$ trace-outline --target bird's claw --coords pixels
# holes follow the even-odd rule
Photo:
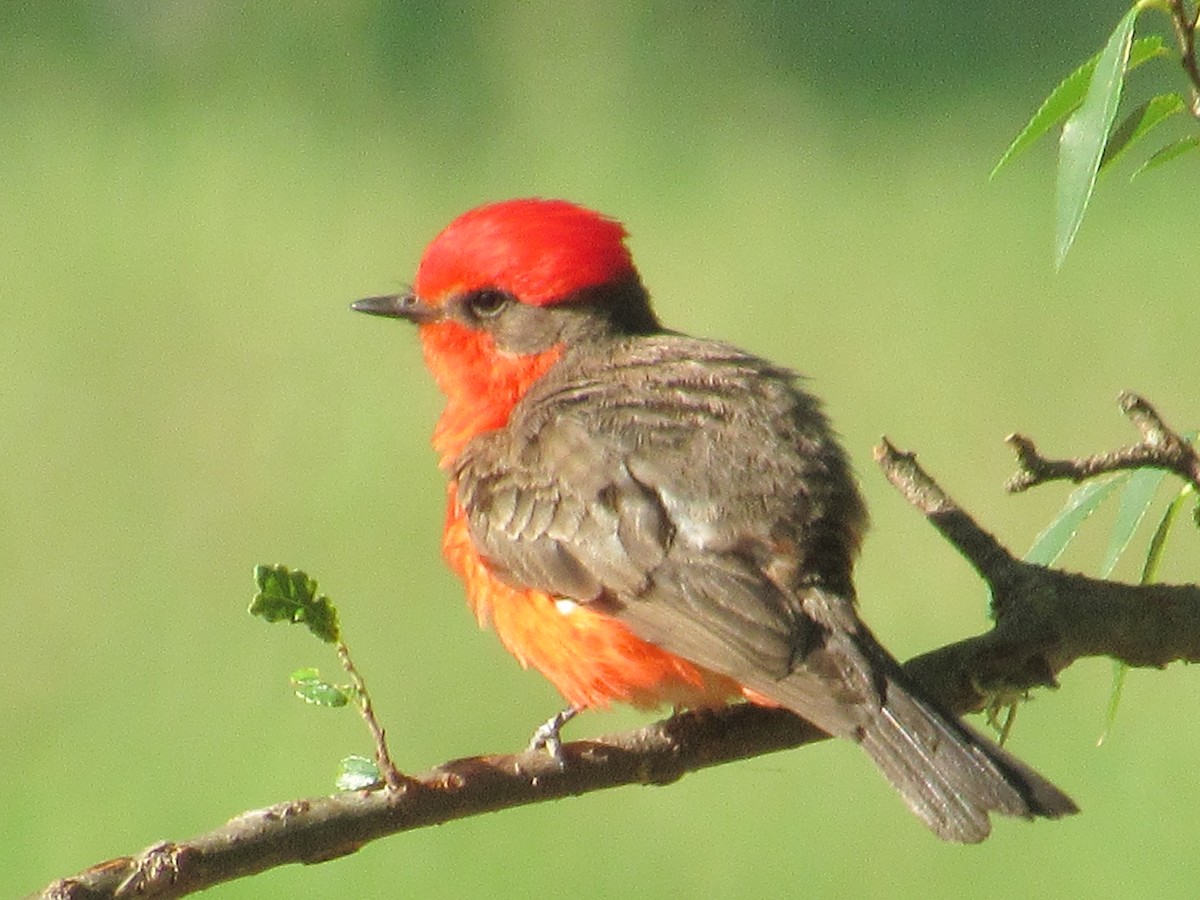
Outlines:
[[[529,747],[531,751],[545,750],[558,764],[560,768],[564,766],[565,761],[562,751],[562,742],[560,736],[560,732],[563,726],[575,716],[579,711],[576,707],[570,707],[557,713],[537,728],[532,736]]]

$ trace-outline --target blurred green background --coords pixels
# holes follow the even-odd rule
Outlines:
[[[1000,438],[1021,428],[1058,454],[1115,447],[1132,436],[1112,402],[1121,387],[1144,391],[1181,428],[1197,425],[1196,172],[1182,163],[1135,183],[1107,176],[1063,272],[1052,273],[1052,141],[991,184],[985,177],[1001,150],[1054,82],[1102,43],[1124,3],[986,4],[649,3],[395,4],[357,0],[252,5],[211,0],[9,3],[0,8],[0,442],[5,684],[0,700],[0,895],[23,893],[102,859],[205,831],[246,808],[329,791],[338,758],[370,747],[355,717],[310,709],[290,698],[286,674],[304,664],[335,671],[333,655],[298,630],[267,626],[245,615],[256,562],[305,566],[335,600],[402,767],[418,771],[449,757],[516,749],[559,701],[474,624],[437,551],[444,487],[427,440],[440,404],[406,328],[349,313],[351,299],[401,287],[428,239],[456,213],[485,200],[528,194],[571,197],[622,218],[665,321],[685,331],[725,337],[808,373],[848,442],[874,513],[859,577],[866,618],[901,658],[983,629],[986,594],[967,567],[881,479],[869,454],[880,433],[919,453],[936,477],[1009,545],[1023,552],[1067,492],[1055,486],[1012,499],[1000,489],[1013,464]],[[1197,886],[1195,753],[1200,680],[1185,668],[1131,674],[1115,729],[1100,749],[1111,666],[1101,659],[1078,665],[1021,712],[1012,747],[1074,795],[1085,814],[1058,825],[1003,822],[981,848],[946,847],[922,829],[853,747],[829,744],[704,772],[667,789],[628,789],[475,819],[379,842],[335,863],[282,869],[213,890],[213,897],[527,896],[638,897],[1194,896]],[[1194,533],[1170,547],[1166,577],[1195,580]],[[572,724],[574,738],[632,725],[646,718],[616,711]],[[1070,556],[1069,566],[1096,566],[1096,541]],[[1146,78],[1176,79],[1165,62]]]

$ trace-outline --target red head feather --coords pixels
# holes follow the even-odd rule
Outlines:
[[[427,303],[439,303],[449,296],[482,288],[494,288],[513,294],[522,303],[539,306],[552,304],[586,287],[610,283],[636,273],[624,240],[626,233],[621,224],[591,210],[562,200],[518,199],[481,206],[458,217],[429,244],[418,267],[413,292]]]

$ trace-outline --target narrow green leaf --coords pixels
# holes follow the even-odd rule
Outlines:
[[[1148,468],[1135,470],[1127,478],[1105,556],[1099,571],[1100,578],[1109,578],[1120,557],[1127,548],[1138,526],[1146,514],[1160,485],[1167,474],[1165,470]]]
[[[1083,521],[1095,511],[1103,501],[1128,479],[1128,473],[1120,473],[1112,478],[1087,482],[1073,491],[1058,514],[1035,540],[1033,545],[1025,556],[1027,562],[1048,566],[1056,561],[1076,534]]]
[[[1056,268],[1061,267],[1077,233],[1091,196],[1103,151],[1118,107],[1135,24],[1140,8],[1135,5],[1121,19],[1101,53],[1089,83],[1087,94],[1079,108],[1065,123],[1060,141],[1056,199]]]
[[[1076,110],[1083,101],[1100,55],[1098,52],[1064,79],[1043,102],[1030,120],[1005,151],[988,177],[993,179],[1002,168],[1022,153],[1053,127]],[[1132,46],[1126,71],[1132,71],[1150,59],[1169,54],[1160,35],[1139,38]]]
[[[305,624],[312,633],[327,643],[334,643],[341,639],[336,608],[326,596],[317,594],[317,582],[301,570],[293,571],[282,565],[257,565],[254,574],[258,590],[249,607],[249,612],[269,622],[285,621]]]
[[[1150,543],[1141,578],[1141,583],[1146,584],[1153,582],[1157,576],[1157,572],[1171,527],[1178,513],[1193,491],[1192,485],[1187,484],[1176,496],[1168,506],[1158,524]]]
[[[1126,71],[1131,72],[1138,68],[1146,62],[1159,57],[1170,57],[1173,53],[1165,46],[1161,35],[1152,35],[1134,40],[1127,64]]]
[[[1194,491],[1194,486],[1188,482],[1180,491],[1168,506],[1157,526],[1150,543],[1139,582],[1144,585],[1155,581],[1169,531],[1181,508]],[[1120,661],[1114,661],[1114,675],[1104,730],[1097,741],[1098,745],[1103,743],[1114,723],[1128,669],[1128,665]],[[1195,440],[1196,432],[1191,432],[1183,436],[1185,441],[1190,444]],[[1147,473],[1154,470],[1139,470],[1138,474]],[[1160,476],[1155,486],[1163,480]],[[1165,477],[1166,471],[1160,473]]]
[[[1102,171],[1121,156],[1132,146],[1147,135],[1150,131],[1172,116],[1186,110],[1186,104],[1176,92],[1157,96],[1141,104],[1124,118],[1113,132],[1106,146],[1100,164]]]
[[[1097,741],[1097,746],[1103,745],[1115,722],[1116,715],[1118,710],[1129,667],[1121,661],[1113,660],[1113,680],[1106,715],[1104,728]]]
[[[1157,151],[1131,175],[1131,180],[1139,175],[1156,168],[1193,150],[1200,149],[1200,137],[1195,135],[1177,140],[1161,148]]]
[[[316,681],[320,679],[319,670],[314,667],[305,667],[295,671],[290,675],[290,680],[295,683]]]
[[[358,755],[351,755],[341,760],[335,784],[338,790],[348,791],[368,790],[383,786],[383,780],[377,764],[374,760]]]

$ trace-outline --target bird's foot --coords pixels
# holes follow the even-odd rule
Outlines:
[[[560,711],[536,729],[530,742],[529,749],[535,751],[544,749],[561,767],[564,763],[560,733],[563,726],[580,712],[579,708],[573,706]]]

